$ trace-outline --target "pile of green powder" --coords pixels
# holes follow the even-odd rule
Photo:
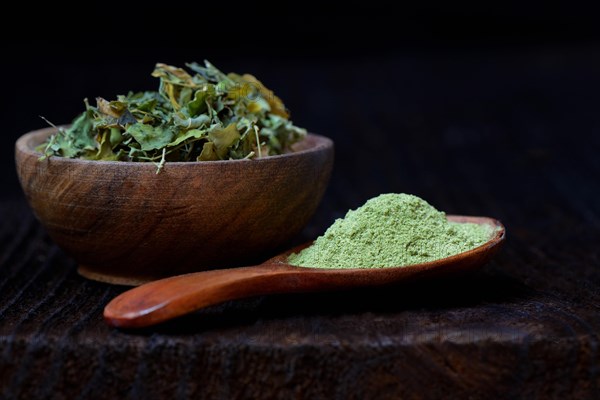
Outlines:
[[[336,220],[332,226],[309,247],[299,253],[290,255],[288,261],[291,265],[319,268],[376,268],[411,265],[440,259],[472,249],[488,241],[492,235],[493,227],[486,225],[448,222],[444,213],[437,210],[421,198],[407,194],[383,194],[366,202],[361,208],[349,211],[343,219]]]

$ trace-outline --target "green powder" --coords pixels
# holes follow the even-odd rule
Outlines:
[[[493,227],[486,225],[448,222],[444,213],[437,210],[421,198],[407,194],[383,194],[366,202],[361,208],[349,211],[343,219],[337,219],[331,227],[309,247],[299,253],[290,255],[287,261],[293,265],[318,268],[376,268],[411,265],[440,259],[472,249],[488,241],[493,233]]]

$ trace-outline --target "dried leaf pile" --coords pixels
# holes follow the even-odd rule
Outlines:
[[[166,161],[209,161],[263,157],[288,151],[291,145],[304,137],[307,131],[295,126],[288,119],[289,115],[281,100],[252,75],[224,74],[206,60],[204,67],[196,63],[186,64],[193,74],[183,69],[163,64],[157,64],[152,76],[160,79],[159,90],[121,95],[111,102],[97,97],[95,107],[85,101],[86,110],[74,120],[68,129],[61,128],[38,148],[45,156],[58,156],[91,160],[156,162],[159,171]]]

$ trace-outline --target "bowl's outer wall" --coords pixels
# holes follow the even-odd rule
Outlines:
[[[333,144],[328,138],[310,134],[304,141],[310,150],[257,160],[195,163],[167,163],[159,174],[153,163],[98,162],[54,157],[39,161],[40,154],[33,151],[54,129],[50,128],[29,133],[17,141],[16,150],[17,171],[22,187],[33,210],[53,240],[79,263],[101,274],[145,279],[160,277],[216,267],[240,264],[265,256],[288,241],[302,229],[316,210],[328,183],[333,163]]]

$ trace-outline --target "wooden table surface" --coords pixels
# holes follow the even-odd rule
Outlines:
[[[289,65],[281,70],[299,77],[283,84],[282,97],[291,99],[296,122],[336,140],[336,165],[330,187],[318,213],[297,242],[318,236],[336,218],[382,192],[416,193],[448,213],[495,216],[507,227],[507,243],[496,259],[477,273],[464,277],[423,282],[383,289],[317,294],[274,295],[227,303],[151,330],[130,333],[109,328],[101,319],[103,306],[125,288],[88,281],[77,275],[74,262],[52,244],[15,187],[0,198],[0,398],[214,398],[225,399],[252,398],[360,399],[415,398],[598,398],[600,392],[600,123],[599,100],[600,50],[547,52],[427,58],[398,57],[346,66],[340,61],[302,69]]]

